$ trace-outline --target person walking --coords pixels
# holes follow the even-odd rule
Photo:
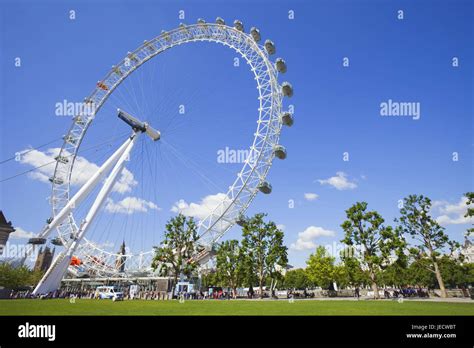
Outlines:
[[[359,287],[356,287],[354,295],[355,298],[356,296],[359,301],[360,293]]]

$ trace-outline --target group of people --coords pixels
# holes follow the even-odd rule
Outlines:
[[[16,290],[12,290],[10,294],[10,299],[19,299],[40,298],[44,299],[61,298],[86,298],[90,299],[94,298],[95,294],[95,290],[71,290],[62,289],[47,293],[39,296],[37,295],[33,295],[31,290],[21,291]]]
[[[404,288],[399,290],[395,289],[394,290],[390,291],[386,289],[384,291],[384,297],[388,299],[391,298],[397,298],[402,297],[406,298],[411,297],[417,297],[424,298],[429,297],[429,294],[427,289],[420,289],[422,288],[415,289],[411,287],[407,287],[409,288]]]
[[[396,289],[384,289],[384,298],[386,299],[397,298],[401,298],[416,297],[425,298],[429,297],[429,294],[427,289],[423,289],[419,288],[417,289],[410,287],[406,287],[408,288]],[[360,290],[357,286],[354,291],[354,297],[359,298],[360,298]]]

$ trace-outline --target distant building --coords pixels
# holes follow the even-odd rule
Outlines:
[[[7,221],[2,211],[0,211],[0,255],[3,254],[3,251],[6,244],[9,238],[10,233],[14,232],[16,228],[13,228],[12,223]]]
[[[463,260],[467,263],[474,263],[474,243],[470,241],[468,237],[466,236],[465,235],[465,240],[463,245],[461,248],[460,252],[464,257],[465,259]]]
[[[119,272],[123,272],[125,271],[126,253],[126,248],[124,240],[118,252],[121,256],[118,256],[116,262],[116,268]]]
[[[55,249],[51,250],[47,245],[44,249],[41,247],[36,260],[34,268],[35,271],[46,271],[50,266],[53,260]]]

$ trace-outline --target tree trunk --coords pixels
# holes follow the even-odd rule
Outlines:
[[[370,277],[372,282],[371,286],[373,291],[374,291],[374,297],[375,299],[379,299],[380,298],[378,288],[375,277],[375,273],[371,271],[370,273]]]
[[[440,270],[438,264],[436,260],[433,260],[433,264],[435,269],[435,273],[440,289],[442,298],[446,298],[447,296],[447,294]]]
[[[263,296],[263,281],[260,277],[259,284],[260,293],[259,295],[262,300]]]
[[[172,299],[174,298],[175,290],[177,285],[178,275],[176,271],[175,272],[173,280],[172,291],[171,289],[172,293],[171,297]]]

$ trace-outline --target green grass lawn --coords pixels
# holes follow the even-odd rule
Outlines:
[[[297,300],[291,303],[285,300],[274,301],[214,300],[200,301],[196,300],[180,303],[176,300],[170,301],[135,300],[131,301],[113,302],[109,300],[95,300],[77,299],[74,304],[65,299],[37,300],[0,300],[0,316],[11,315],[363,315],[397,315],[401,316],[410,315],[474,315],[474,303],[457,303],[437,302],[405,301],[401,303],[394,301],[351,301]]]

